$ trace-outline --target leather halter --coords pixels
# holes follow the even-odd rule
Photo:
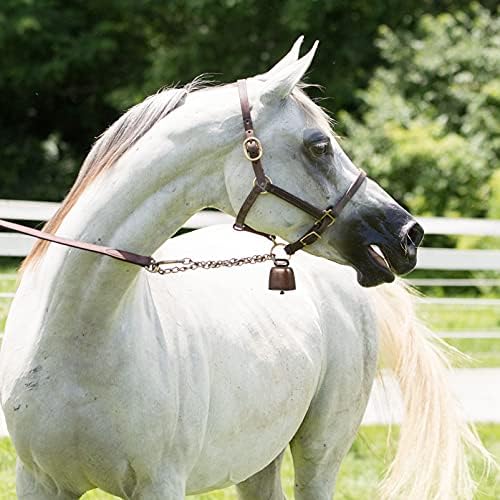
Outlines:
[[[248,97],[246,80],[238,80],[238,86],[243,123],[246,137],[243,143],[244,154],[251,163],[255,174],[254,184],[252,189],[246,198],[237,215],[236,221],[232,228],[239,231],[247,231],[264,236],[274,242],[276,236],[258,231],[244,223],[249,212],[257,200],[260,194],[270,193],[293,205],[312,216],[315,220],[313,224],[302,237],[284,247],[285,252],[290,256],[307,246],[311,245],[320,239],[325,231],[333,224],[344,208],[361,186],[366,178],[366,173],[361,169],[356,179],[336,204],[323,210],[294,195],[272,183],[271,179],[265,175],[261,160],[263,153],[263,149],[259,139],[255,136]]]
[[[367,175],[361,170],[358,177],[339,201],[332,207],[322,210],[301,199],[281,188],[273,184],[265,174],[260,160],[263,153],[262,145],[254,134],[245,80],[239,80],[238,85],[240,96],[240,101],[246,138],[243,144],[245,157],[251,161],[255,174],[254,186],[241,207],[233,227],[237,230],[249,231],[266,237],[275,242],[275,236],[258,231],[245,224],[245,218],[260,194],[267,192],[273,194],[304,211],[315,218],[315,222],[307,232],[298,240],[285,246],[285,251],[290,255],[303,248],[317,241],[325,230],[332,225],[345,206],[362,184]],[[153,257],[85,242],[65,238],[49,233],[11,222],[0,219],[0,227],[58,244],[108,256],[118,260],[143,267],[152,272],[169,273],[159,268],[159,264],[185,263],[189,265],[184,270],[200,267],[190,259],[183,259],[179,261],[156,261]],[[266,261],[260,258],[259,262]],[[239,259],[252,261],[252,259]]]

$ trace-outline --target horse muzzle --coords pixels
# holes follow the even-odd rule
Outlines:
[[[424,237],[424,231],[420,224],[404,211],[393,213],[381,223],[381,218],[377,218],[375,223],[370,224],[369,218],[355,222],[351,220],[351,231],[341,234],[332,232],[332,239],[330,243],[340,250],[341,254],[356,271],[359,284],[365,287],[370,287],[394,281],[396,275],[405,275],[415,268],[417,260],[417,250]],[[349,233],[353,234],[352,225],[356,226],[354,233],[359,236],[354,239],[349,238]]]

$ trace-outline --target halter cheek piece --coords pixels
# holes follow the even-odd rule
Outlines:
[[[307,246],[311,245],[320,239],[325,231],[333,224],[344,208],[361,186],[367,175],[362,169],[356,179],[336,204],[323,210],[314,206],[272,183],[271,179],[265,175],[261,160],[264,152],[260,141],[254,134],[247,91],[246,80],[238,80],[238,86],[243,123],[246,137],[243,143],[244,156],[251,162],[255,175],[253,187],[240,208],[233,229],[240,231],[247,231],[264,236],[274,242],[276,236],[258,231],[245,224],[245,220],[250,210],[257,200],[260,194],[271,193],[307,213],[315,219],[314,223],[302,237],[284,247],[285,252],[290,256]]]
[[[273,184],[265,174],[261,161],[263,150],[261,143],[254,134],[245,80],[239,80],[238,84],[241,108],[246,137],[243,143],[243,151],[245,156],[252,164],[255,175],[253,187],[240,209],[233,228],[240,231],[247,231],[267,237],[274,243],[270,254],[224,260],[204,261],[194,261],[189,258],[177,260],[156,261],[153,257],[85,242],[65,238],[46,232],[0,219],[0,227],[53,243],[103,255],[144,268],[150,272],[165,275],[197,269],[209,269],[221,267],[233,267],[249,264],[254,264],[273,260],[275,267],[271,269],[269,288],[283,291],[295,289],[295,282],[292,269],[288,267],[289,259],[277,258],[273,252],[276,245],[275,236],[258,231],[245,224],[245,218],[261,193],[271,193],[311,215],[316,220],[309,230],[298,240],[283,247],[289,256],[301,249],[316,242],[328,227],[332,225],[345,206],[357,191],[367,175],[362,171],[340,200],[333,206],[322,210]]]

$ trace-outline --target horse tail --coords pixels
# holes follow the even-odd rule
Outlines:
[[[472,499],[476,486],[470,472],[467,454],[472,451],[483,459],[487,470],[496,462],[482,444],[473,426],[468,424],[451,390],[448,371],[450,367],[447,354],[455,350],[448,346],[416,319],[414,294],[401,282],[393,284],[381,286],[373,290],[380,340],[380,360],[383,368],[388,368],[393,372],[402,394],[403,408],[403,420],[401,424],[398,446],[394,460],[389,467],[380,487],[382,498],[393,500],[404,498],[408,500],[438,499],[443,500]]]

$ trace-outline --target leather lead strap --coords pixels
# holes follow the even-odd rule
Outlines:
[[[154,261],[152,257],[121,250],[84,242],[64,238],[38,230],[0,219],[0,226],[7,229],[40,239],[70,247],[108,256],[121,261],[126,262],[144,267],[150,266]]]

